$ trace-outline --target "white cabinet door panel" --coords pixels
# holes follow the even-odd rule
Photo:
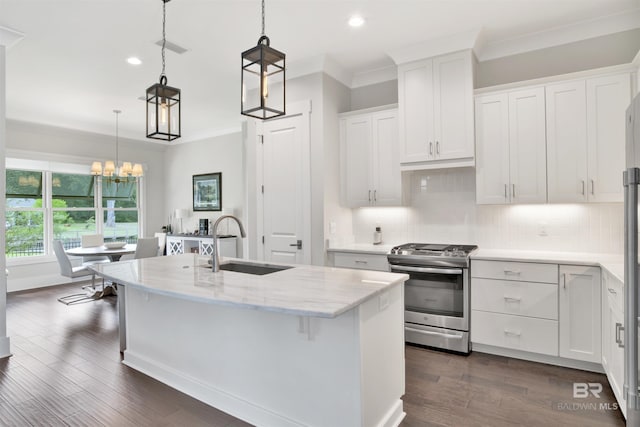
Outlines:
[[[623,74],[590,79],[586,82],[588,141],[588,164],[589,182],[588,195],[589,201],[598,202],[623,202],[623,197],[621,181],[625,165],[625,112],[630,100],[630,74]]]
[[[548,175],[548,196],[549,202],[587,202],[587,149],[586,104],[585,81],[577,81],[546,86],[547,161]]]
[[[465,53],[437,57],[433,59],[433,75],[434,89],[433,93],[434,107],[434,145],[436,159],[456,159],[474,156],[473,119],[473,105],[470,101],[473,96],[473,88],[471,64],[471,56]]]
[[[544,203],[547,199],[547,193],[545,115],[545,101],[544,88],[534,88],[509,93],[509,138],[511,197],[511,203]]]
[[[509,122],[508,99],[506,94],[479,96],[475,101],[476,129],[476,203],[481,204],[508,204],[510,200],[509,161]]]
[[[418,162],[432,159],[434,151],[433,130],[434,125],[433,110],[433,60],[425,60],[399,67],[398,74],[399,91],[398,95],[399,103],[400,131],[400,152],[401,162]]]
[[[560,271],[559,296],[560,356],[580,360],[597,363],[601,363],[601,277],[599,267],[572,266],[560,265]]]
[[[344,153],[346,157],[345,177],[346,195],[347,204],[351,207],[366,206],[370,203],[371,195],[370,177],[372,133],[370,116],[358,116],[347,118],[344,123],[345,128]]]
[[[497,280],[473,278],[471,290],[472,299],[471,306],[477,310],[524,316],[558,320],[557,292],[558,288],[556,284],[552,284],[525,282]]]
[[[401,177],[398,144],[398,127],[397,110],[374,113],[372,117],[372,130],[373,144],[371,176],[372,188],[374,192],[373,197],[374,204],[378,206],[396,206],[402,203]]]

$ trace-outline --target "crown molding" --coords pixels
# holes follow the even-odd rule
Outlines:
[[[414,44],[388,52],[389,56],[393,59],[396,64],[402,64],[431,57],[458,51],[473,49],[476,45],[482,31],[480,28],[475,30],[459,33]]]
[[[352,80],[353,76],[352,73],[342,67],[334,60],[326,55],[319,55],[295,61],[288,65],[286,70],[288,79],[296,78],[315,73],[323,72],[348,87],[351,87]]]
[[[527,52],[575,42],[624,31],[640,28],[640,7],[633,10],[563,26],[528,34],[513,38],[485,43],[475,49],[479,61],[485,61]]]
[[[388,81],[397,80],[397,68],[396,64],[391,66],[377,69],[354,74],[352,80],[351,89],[355,88],[367,86]]]
[[[10,48],[20,41],[25,37],[25,34],[15,30],[2,26],[0,26],[0,46],[4,46],[8,49]]]

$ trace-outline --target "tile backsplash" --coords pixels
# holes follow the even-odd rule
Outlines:
[[[353,210],[353,226],[355,243],[371,242],[376,225],[381,227],[385,244],[397,244],[412,241],[419,242],[475,244],[483,248],[591,252],[623,254],[623,203],[594,204],[489,205],[475,205],[475,169],[469,168],[440,170],[411,172],[406,182],[410,182],[409,198],[405,207],[377,208],[362,208]]]

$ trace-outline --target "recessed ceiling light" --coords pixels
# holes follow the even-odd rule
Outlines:
[[[128,59],[127,57],[127,62],[132,65],[138,65],[142,64],[142,62],[139,58],[135,57],[129,57]]]
[[[349,26],[354,27],[360,27],[364,25],[365,21],[363,17],[359,15],[355,15],[351,16],[348,22]]]

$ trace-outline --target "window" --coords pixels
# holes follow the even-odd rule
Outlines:
[[[44,255],[44,244],[45,240],[43,194],[43,173],[38,171],[14,170],[6,170],[6,258],[40,255]]]
[[[140,207],[138,201],[139,185],[137,181],[118,183],[86,174],[41,170],[41,171],[12,168],[6,168],[6,257],[12,259],[48,255],[52,254],[51,243],[53,239],[62,240],[65,248],[78,247],[81,243],[81,236],[85,234],[103,234],[106,241],[115,240],[136,243],[139,233]],[[78,168],[68,167],[72,170]]]

